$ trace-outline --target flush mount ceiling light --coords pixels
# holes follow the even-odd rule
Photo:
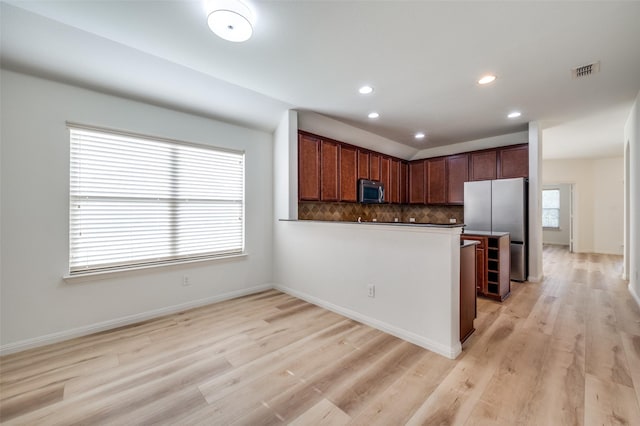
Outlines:
[[[415,138],[416,139],[424,139],[425,137],[425,133],[421,132],[417,132],[417,134],[416,132],[414,136]]]
[[[491,83],[496,80],[496,76],[494,75],[485,75],[478,80],[478,84],[483,85],[485,85]]]
[[[217,35],[226,40],[234,42],[242,42],[247,40],[252,36],[253,30],[254,16],[251,10],[246,4],[239,0],[205,0],[204,5],[209,28]]]
[[[368,118],[372,119],[376,119],[379,118],[379,113],[375,112],[372,112],[368,114]]]
[[[517,111],[513,111],[506,116],[509,118],[517,118],[521,116],[521,112]]]
[[[359,88],[359,93],[362,94],[370,94],[375,90],[370,86],[368,86],[366,85]]]

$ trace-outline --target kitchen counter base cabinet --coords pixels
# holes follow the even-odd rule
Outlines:
[[[460,248],[460,340],[462,344],[468,339],[475,330],[474,325],[474,320],[476,317],[477,307],[476,300],[476,248],[479,244],[468,244]]]
[[[477,293],[478,295],[500,301],[505,300],[510,294],[510,238],[508,234],[497,236],[484,236],[469,234],[465,234],[461,235],[461,240],[476,241],[480,242],[476,247],[476,259]]]

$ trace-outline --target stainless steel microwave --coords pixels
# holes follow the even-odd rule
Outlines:
[[[371,204],[380,203],[384,203],[384,186],[381,182],[363,179],[358,180],[358,195],[360,203],[367,203]]]

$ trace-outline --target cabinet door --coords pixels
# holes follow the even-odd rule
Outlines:
[[[391,166],[391,159],[388,157],[381,157],[380,162],[380,182],[384,185],[385,191],[385,202],[388,203],[392,202],[393,193],[393,189],[391,186],[390,172]]]
[[[321,191],[320,193],[322,201],[338,201],[338,144],[334,142],[322,140],[321,145],[321,172],[320,176],[321,184]]]
[[[528,167],[529,163],[528,144],[500,148],[498,152],[498,179],[511,178],[528,177]]]
[[[358,179],[370,179],[370,163],[369,152],[362,150],[358,149]]]
[[[339,155],[340,172],[339,174],[340,192],[340,201],[357,202],[357,152],[356,148],[350,146],[342,145],[339,148],[340,157]]]
[[[381,165],[380,163],[381,157],[379,154],[371,152],[369,155],[370,159],[370,169],[369,171],[370,179],[376,181],[380,181],[381,177],[380,169]]]
[[[409,204],[425,204],[425,161],[417,161],[415,162],[409,163]]]
[[[304,201],[316,201],[320,200],[320,140],[306,135],[299,135],[298,157],[299,196],[299,200]]]
[[[400,171],[400,161],[395,159],[391,159],[390,180],[390,184],[389,186],[392,191],[389,197],[389,202],[397,204],[401,202],[401,197],[400,184],[401,180]]]
[[[467,154],[461,154],[457,155],[454,155],[447,157],[447,202],[450,204],[463,204],[464,200],[464,182],[468,182],[468,164],[469,162]]]
[[[431,159],[427,160],[427,175],[426,179],[427,183],[427,204],[445,204],[447,201],[446,190],[447,192],[446,171],[446,158],[439,158],[435,159]]]
[[[408,203],[408,180],[409,182],[408,173],[408,167],[409,169],[408,163],[401,162],[400,167],[400,204],[404,204]]]
[[[475,246],[476,266],[476,279],[477,293],[484,295],[487,293],[487,249],[488,245],[487,241],[487,237],[473,236],[464,234],[460,236],[462,240],[478,241],[480,243]]]
[[[473,152],[469,154],[470,156],[470,181],[487,180],[492,180],[497,178],[497,154],[496,150],[488,150],[486,151]]]
[[[462,343],[474,332],[474,319],[476,316],[476,297],[477,293],[476,278],[476,258],[475,249],[472,245],[460,249],[460,339]]]

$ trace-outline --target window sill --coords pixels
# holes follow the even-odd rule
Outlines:
[[[142,272],[149,270],[157,270],[163,268],[169,268],[173,269],[188,266],[194,264],[209,263],[234,260],[240,260],[249,256],[245,251],[244,253],[222,256],[199,259],[179,261],[159,264],[138,266],[104,271],[70,274],[63,275],[62,278],[66,283],[77,283],[93,281],[105,279],[115,278],[119,276],[124,276]]]
[[[558,227],[543,227],[543,231],[558,231],[558,232],[562,231],[562,229]]]

